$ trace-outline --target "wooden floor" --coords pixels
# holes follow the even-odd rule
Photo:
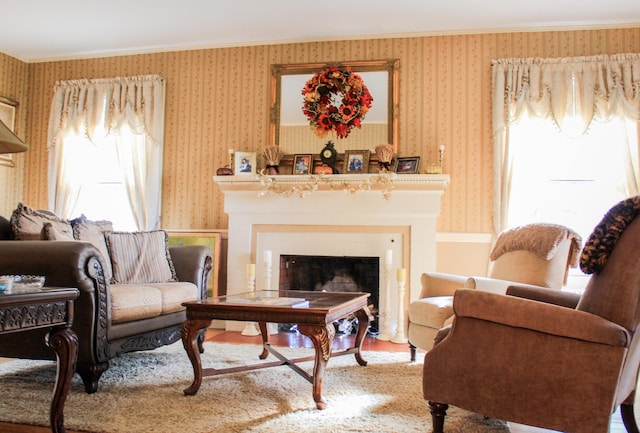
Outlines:
[[[209,329],[205,341],[230,343],[261,344],[261,337],[251,337],[243,336],[238,332]],[[270,336],[270,343],[277,346],[302,347],[313,347],[311,341],[300,334],[287,332]],[[367,337],[363,343],[363,350],[373,350],[393,352],[406,352],[409,359],[408,345],[396,344]],[[52,431],[48,428],[0,422],[0,433],[46,433]],[[554,431],[510,423],[510,433],[550,433]],[[617,411],[612,419],[609,433],[627,433]],[[351,337],[335,337],[334,342],[334,348],[338,350],[351,347],[352,343]],[[68,430],[67,433],[85,433],[77,431]],[[420,351],[418,356],[425,355]]]

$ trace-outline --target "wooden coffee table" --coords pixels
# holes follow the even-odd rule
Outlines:
[[[39,328],[50,328],[45,343],[55,351],[57,360],[57,375],[50,410],[50,420],[52,433],[65,433],[63,410],[74,372],[76,360],[78,340],[76,335],[70,328],[73,322],[74,312],[73,305],[74,301],[79,295],[79,291],[74,288],[46,288],[0,294],[0,333],[22,332]]]
[[[284,365],[291,368],[311,383],[313,388],[313,398],[318,409],[325,409],[326,403],[322,397],[322,380],[329,358],[335,356],[354,354],[359,365],[366,366],[367,362],[361,357],[361,348],[371,317],[367,304],[369,293],[351,292],[276,291],[258,291],[212,298],[185,303],[187,319],[183,325],[182,336],[183,344],[194,369],[194,382],[184,391],[185,395],[195,395],[201,385],[203,377]],[[225,320],[258,322],[262,335],[263,349],[259,359],[266,359],[269,354],[274,355],[279,361],[220,369],[208,368],[203,369],[200,356],[203,349],[198,342],[198,334],[214,320]],[[296,324],[298,331],[312,340],[316,356],[292,359],[287,358],[270,345],[267,323],[281,323]],[[353,315],[358,319],[358,328],[353,347],[333,353],[332,344],[335,333],[334,321]],[[312,376],[301,368],[296,363],[315,359]]]

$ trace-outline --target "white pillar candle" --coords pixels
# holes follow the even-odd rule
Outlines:
[[[263,259],[266,264],[271,264],[272,262],[272,251],[270,250],[264,250],[263,255]]]
[[[445,149],[445,145],[439,145],[439,149],[440,151],[444,151]]]
[[[392,264],[392,250],[386,250],[385,253],[385,264],[388,265]]]
[[[406,269],[404,268],[398,268],[397,271],[397,281],[400,282],[405,282],[406,280]]]
[[[256,269],[255,264],[251,263],[250,263],[248,264],[247,265],[247,275],[248,277],[252,277],[255,276]]]

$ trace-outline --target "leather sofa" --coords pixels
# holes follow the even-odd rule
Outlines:
[[[206,297],[208,280],[213,264],[210,248],[202,246],[181,246],[168,248],[177,281],[163,283],[161,304],[170,299],[172,308],[157,307],[153,312],[139,310],[131,317],[114,318],[114,306],[127,307],[127,302],[144,285],[128,284],[115,284],[105,276],[106,260],[93,243],[76,240],[15,240],[10,221],[0,216],[0,275],[44,275],[46,279],[45,286],[78,288],[80,294],[75,303],[73,330],[78,336],[78,353],[76,370],[82,378],[87,393],[97,392],[100,375],[109,368],[109,360],[127,352],[149,350],[178,341],[181,337],[181,329],[186,316],[181,303],[185,300],[202,299]],[[47,329],[39,329],[34,331],[0,335],[0,357],[35,359],[55,359],[55,353],[43,344]],[[182,299],[178,291],[171,291],[174,286],[190,290],[190,299]],[[122,295],[116,300],[117,288]],[[154,287],[144,289],[152,292]]]

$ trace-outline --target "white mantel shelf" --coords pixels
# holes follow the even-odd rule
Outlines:
[[[227,293],[231,294],[247,291],[246,263],[256,263],[256,289],[278,289],[280,255],[313,255],[343,257],[379,257],[379,263],[384,263],[387,251],[391,250],[393,270],[389,287],[380,287],[381,293],[396,293],[395,268],[407,268],[407,295],[401,301],[394,295],[387,306],[381,303],[381,308],[395,321],[400,301],[404,307],[421,294],[420,277],[423,272],[436,271],[436,224],[440,211],[441,197],[450,181],[449,174],[392,174],[287,175],[265,176],[252,175],[215,176],[214,180],[224,195],[224,209],[229,218],[229,237],[227,271]],[[262,254],[268,250],[273,257],[273,268],[267,267]],[[380,282],[384,286],[385,272],[381,265]],[[237,326],[229,322],[227,330]]]
[[[385,183],[379,174],[336,174],[334,175],[286,175],[264,176],[283,186],[300,186],[318,184],[318,190],[330,190],[342,185],[355,185],[368,183],[371,190],[383,190],[388,188],[389,184]],[[393,190],[442,190],[450,183],[450,176],[446,174],[398,174],[392,173],[384,176],[390,180],[390,184]],[[261,191],[265,189],[258,175],[239,175],[237,176],[214,176],[214,180],[223,191],[238,190],[250,190]]]

